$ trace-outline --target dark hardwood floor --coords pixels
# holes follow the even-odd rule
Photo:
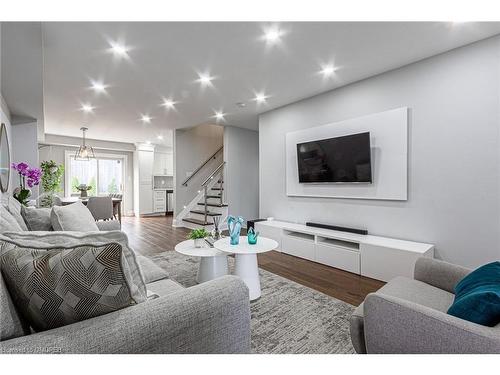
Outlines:
[[[368,278],[299,258],[275,251],[257,255],[259,264],[261,268],[351,304],[358,305],[363,301],[366,295],[379,289],[384,283],[380,281]],[[131,246],[143,255],[150,256],[166,251],[173,251],[176,244],[186,239],[189,230],[185,228],[175,228],[171,226],[172,216],[143,218],[123,217],[122,230],[128,235]]]

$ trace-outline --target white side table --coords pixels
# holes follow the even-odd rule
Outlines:
[[[247,237],[245,236],[240,236],[239,245],[231,245],[229,237],[219,240],[214,243],[213,247],[226,253],[235,253],[235,275],[240,277],[245,282],[249,289],[250,300],[258,299],[261,295],[260,279],[258,271],[257,254],[267,252],[277,248],[279,243],[271,239],[262,237],[258,238],[257,244],[253,245],[248,244]]]
[[[197,277],[197,282],[202,283],[228,274],[228,270],[227,253],[220,251],[215,248],[210,248],[208,244],[201,248],[195,248],[193,240],[187,240],[180,243],[175,246],[175,251],[184,255],[198,257],[202,258],[200,260]]]

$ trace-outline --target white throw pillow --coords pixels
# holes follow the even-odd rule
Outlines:
[[[44,208],[26,207],[22,206],[21,211],[22,216],[25,221],[29,231],[52,231],[51,216],[51,208]]]
[[[51,213],[51,220],[52,226],[55,231],[77,231],[84,232],[99,231],[99,230],[92,215],[85,205],[80,202],[76,202],[65,206],[53,206]]]
[[[22,231],[22,229],[16,220],[6,208],[1,204],[0,205],[0,233],[4,232],[9,231],[15,232]]]
[[[8,209],[11,214],[17,222],[21,228],[21,230],[26,231],[28,230],[27,226],[22,217],[21,212],[21,203],[14,198],[13,196],[9,195],[8,198]]]

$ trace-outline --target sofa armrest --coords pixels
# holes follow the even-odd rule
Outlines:
[[[248,353],[250,349],[250,309],[248,288],[239,278],[232,276],[225,276],[214,280],[108,314],[55,329],[0,342],[0,352],[7,353],[191,353]]]
[[[109,220],[107,221],[97,221],[96,224],[100,232],[101,231],[106,231],[121,230],[121,223],[117,220]]]
[[[423,257],[416,260],[414,272],[414,279],[421,281],[425,283],[454,294],[454,289],[457,283],[472,271],[467,268],[431,258]]]
[[[500,353],[500,327],[486,327],[457,318],[440,311],[398,298],[377,293],[372,293],[367,296],[364,303],[364,323],[366,347],[368,353],[496,353]]]

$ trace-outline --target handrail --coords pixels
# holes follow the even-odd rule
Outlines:
[[[187,178],[186,178],[182,184],[183,186],[187,186],[188,181],[190,181],[201,169],[213,159],[215,159],[216,155],[223,150],[223,146],[222,146],[213,154],[204,162]]]
[[[211,174],[201,185],[203,187],[207,185],[210,181],[224,166],[226,162],[224,160]]]

